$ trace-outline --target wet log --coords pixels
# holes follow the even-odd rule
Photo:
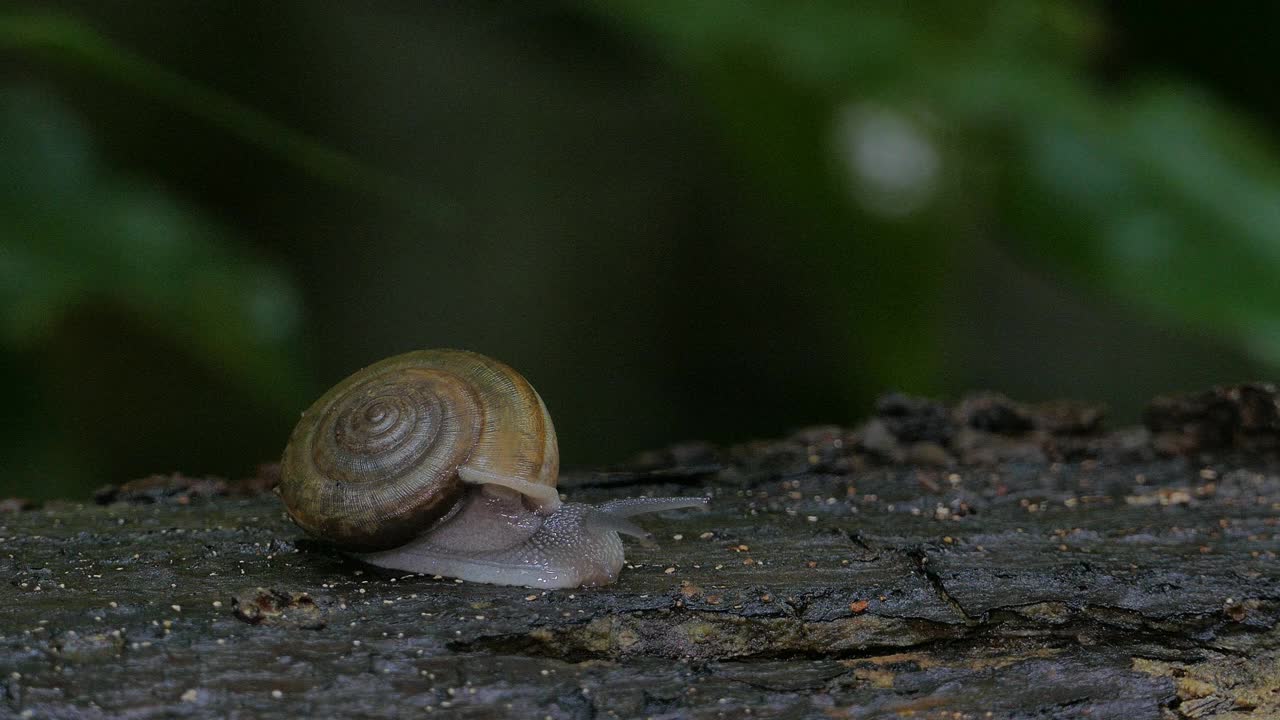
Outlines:
[[[724,448],[692,443],[648,454],[607,473],[569,472],[561,487],[572,499],[593,502],[626,495],[710,494],[709,512],[673,512],[643,521],[658,537],[657,547],[628,546],[629,565],[612,587],[557,591],[496,587],[376,571],[304,537],[283,515],[266,472],[250,484],[169,475],[106,489],[92,503],[4,504],[0,534],[0,716],[51,718],[164,717],[398,717],[433,713],[448,717],[655,718],[822,717],[879,718],[1280,718],[1280,472],[1276,392],[1268,386],[1244,386],[1154,402],[1144,427],[1104,433],[1099,409],[1069,402],[1029,407],[992,394],[969,397],[953,407],[902,395],[883,398],[873,419],[856,428],[812,428],[785,438]]]

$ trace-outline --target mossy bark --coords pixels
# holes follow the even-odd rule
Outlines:
[[[453,717],[634,717],[1081,718],[1280,717],[1280,476],[1262,431],[1207,446],[1194,422],[1107,434],[1077,422],[1084,409],[1029,408],[988,396],[951,409],[898,397],[882,404],[878,418],[853,431],[827,427],[729,449],[687,445],[647,456],[616,472],[568,474],[561,487],[573,499],[591,502],[637,494],[710,494],[711,511],[671,513],[643,521],[660,540],[655,548],[630,545],[623,577],[612,587],[547,592],[378,573],[301,536],[270,493],[236,495],[228,485],[173,476],[100,494],[103,504],[57,504],[0,515],[0,715],[39,717],[396,717],[433,711]]]

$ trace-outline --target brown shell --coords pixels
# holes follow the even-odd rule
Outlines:
[[[323,395],[304,414],[293,431],[283,456],[279,492],[291,517],[303,529],[348,550],[366,552],[400,547],[449,513],[465,491],[456,471],[461,464],[554,487],[558,472],[558,452],[554,428],[542,400],[524,378],[505,364],[469,351],[437,349],[416,351],[386,359],[351,375]]]

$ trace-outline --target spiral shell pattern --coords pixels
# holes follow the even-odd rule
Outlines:
[[[324,394],[305,413],[294,430],[283,455],[280,494],[292,519],[305,530],[350,551],[367,552],[399,547],[449,515],[467,490],[456,470],[463,465],[554,487],[559,469],[554,427],[541,399],[527,381],[509,366],[475,353],[456,350],[423,350],[392,357],[355,373]]]

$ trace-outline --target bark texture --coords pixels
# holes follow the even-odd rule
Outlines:
[[[875,417],[856,429],[813,428],[784,439],[727,448],[690,444],[650,453],[610,473],[569,473],[560,485],[568,497],[589,502],[640,494],[709,494],[712,509],[641,519],[658,537],[657,547],[628,546],[629,566],[613,587],[547,592],[378,573],[301,536],[269,492],[270,470],[248,484],[170,475],[104,489],[93,503],[28,508],[13,501],[0,518],[0,716],[55,718],[138,717],[396,717],[434,712],[450,717],[652,718],[825,717],[878,718],[1280,718],[1280,466],[1273,457],[1280,440],[1276,390],[1267,386],[1243,386],[1153,402],[1145,427],[1104,434],[1099,409],[1068,403],[1028,407],[994,395],[973,396],[952,407],[900,395],[882,399]]]

